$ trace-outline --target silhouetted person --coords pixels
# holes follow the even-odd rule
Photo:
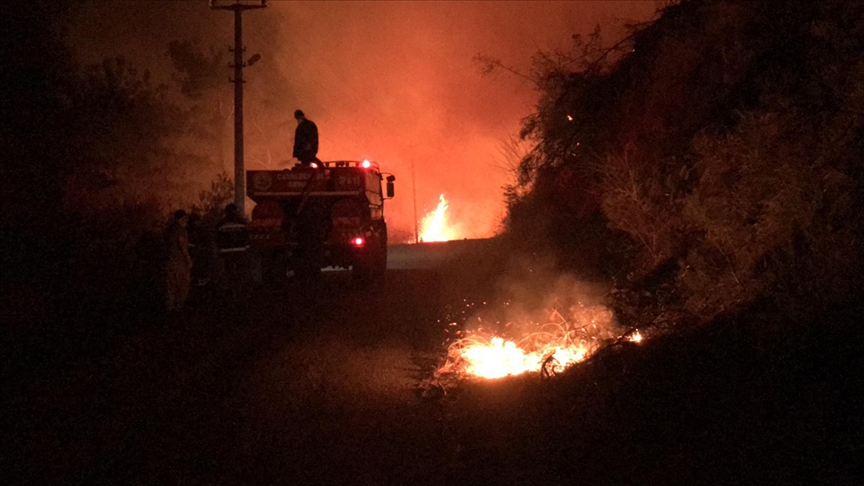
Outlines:
[[[299,160],[304,166],[308,166],[312,162],[321,162],[317,157],[318,147],[318,131],[315,123],[307,119],[302,110],[296,110],[294,116],[298,123],[295,133],[293,153],[293,157]]]
[[[192,262],[189,252],[189,241],[186,227],[188,220],[187,214],[183,209],[175,211],[173,219],[165,233],[165,242],[167,253],[167,258],[163,276],[164,280],[165,300],[166,309],[170,312],[181,309],[185,304],[190,289],[190,274],[192,266]]]
[[[248,264],[246,254],[249,247],[247,227],[247,222],[242,214],[240,214],[236,205],[232,203],[225,206],[224,215],[217,225],[217,233],[216,237],[218,250],[222,260],[225,276],[233,280],[245,277]]]
[[[192,279],[195,285],[202,286],[208,283],[212,276],[215,256],[214,253],[215,248],[212,232],[202,220],[199,214],[194,213],[189,216],[187,227],[189,239],[190,254],[192,258]]]

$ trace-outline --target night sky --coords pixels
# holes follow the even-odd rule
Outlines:
[[[292,112],[299,107],[318,125],[321,138],[319,157],[323,160],[370,158],[379,161],[383,170],[397,175],[397,197],[389,204],[387,216],[394,238],[412,231],[412,164],[416,174],[416,197],[419,216],[435,207],[442,192],[449,199],[453,222],[462,230],[461,237],[482,237],[494,234],[504,214],[503,187],[509,180],[514,157],[505,155],[504,146],[518,135],[521,119],[533,112],[537,94],[529,81],[504,72],[484,76],[475,56],[482,53],[528,73],[535,52],[569,48],[572,34],[588,34],[599,24],[606,43],[611,43],[623,35],[625,23],[649,20],[659,5],[657,1],[567,2],[285,2],[270,0],[267,8],[244,14],[244,40],[247,57],[260,52],[262,61],[245,70],[246,163],[248,169],[281,168],[289,158],[295,125]],[[149,69],[157,81],[170,83],[173,74],[166,47],[171,40],[197,39],[204,48],[225,49],[233,43],[233,18],[230,12],[209,10],[205,1],[130,1],[102,0],[87,3],[77,13],[69,37],[81,62],[94,63],[106,56],[123,55],[141,69]],[[225,125],[225,170],[233,174],[233,130],[230,118]],[[226,64],[225,83],[210,99],[231,106],[233,93]],[[213,166],[212,172],[193,175],[203,185],[221,169]]]

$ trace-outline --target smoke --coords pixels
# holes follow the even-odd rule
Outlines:
[[[502,187],[509,182],[508,161],[502,161],[502,147],[519,131],[521,119],[533,112],[536,94],[530,82],[512,75],[484,76],[474,59],[477,54],[491,55],[527,72],[533,53],[567,47],[573,34],[586,34],[599,24],[605,38],[621,36],[624,22],[650,19],[656,7],[655,1],[627,2],[270,2],[266,9],[246,12],[243,17],[246,57],[259,52],[263,60],[245,70],[246,163],[248,168],[277,168],[290,158],[295,124],[292,114],[299,107],[318,125],[321,139],[319,157],[325,160],[370,158],[379,162],[383,170],[397,175],[397,197],[388,203],[387,216],[393,230],[413,232],[415,195],[419,217],[436,206],[440,193],[447,193],[453,220],[462,226],[466,237],[487,237],[497,229],[505,208]],[[210,11],[204,2],[186,2],[93,0],[83,6],[70,33],[73,46],[83,61],[92,62],[120,53],[164,82],[172,82],[172,70],[166,47],[171,40],[197,38],[205,48],[223,48],[233,43],[233,18],[227,11]],[[209,98],[211,103],[231,103],[230,71],[226,65],[224,87]],[[230,117],[222,147],[224,170],[232,171]],[[196,175],[205,184],[221,168],[213,166],[213,173]]]
[[[622,328],[615,318],[613,310],[606,305],[607,286],[579,279],[562,271],[552,258],[522,255],[510,257],[505,271],[497,280],[495,297],[478,302],[465,299],[446,316],[446,357],[432,379],[433,386],[448,387],[453,385],[452,379],[462,376],[477,376],[485,378],[496,378],[528,372],[539,372],[547,376],[557,374],[573,364],[581,362],[599,350],[624,338]]]
[[[506,303],[505,321],[511,324],[510,332],[518,331],[524,335],[537,330],[536,325],[559,319],[581,326],[593,325],[592,330],[606,338],[610,337],[608,333],[617,331],[618,325],[611,310],[605,305],[608,284],[592,282],[561,271],[559,266],[552,257],[534,256],[514,256],[509,259],[508,271],[497,280],[497,291],[498,301]]]

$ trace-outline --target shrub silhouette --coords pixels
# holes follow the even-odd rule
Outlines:
[[[576,45],[582,54],[569,57],[585,62],[541,62],[535,78],[540,96],[537,113],[525,120],[522,136],[536,142],[536,148],[518,165],[516,183],[508,189],[509,231],[548,241],[564,256],[577,252],[574,234],[594,233],[593,245],[600,247],[615,234],[625,234],[633,246],[609,255],[632,255],[614,265],[633,282],[647,281],[662,268],[677,268],[675,272],[662,271],[684,308],[707,320],[726,309],[768,296],[792,309],[851,299],[860,291],[861,256],[856,244],[861,234],[861,171],[864,95],[864,8],[837,0],[818,3],[791,0],[767,9],[755,3],[713,0],[680,2],[666,7],[654,22],[632,27],[630,35],[610,49],[596,40]],[[582,231],[599,216],[605,222],[606,232]]]

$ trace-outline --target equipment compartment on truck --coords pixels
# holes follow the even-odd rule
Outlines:
[[[298,165],[288,170],[247,171],[247,194],[256,203],[249,226],[249,239],[253,249],[261,256],[263,274],[269,278],[280,278],[292,270],[296,276],[307,277],[317,275],[323,267],[351,268],[355,277],[362,279],[382,279],[386,269],[387,247],[387,228],[384,216],[384,200],[393,197],[395,176],[388,174],[386,178],[386,194],[381,190],[384,177],[375,161],[333,161],[307,166]]]

